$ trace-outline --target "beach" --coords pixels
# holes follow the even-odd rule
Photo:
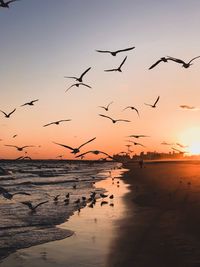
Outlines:
[[[129,266],[144,267],[150,266],[163,267],[168,267],[172,266],[179,267],[195,267],[200,266],[200,253],[199,249],[200,245],[200,216],[199,212],[200,206],[200,164],[198,161],[194,162],[172,162],[154,162],[146,163],[142,169],[135,165],[129,164],[130,171],[124,174],[124,180],[130,184],[130,192],[124,196],[124,200],[126,204],[127,212],[126,216],[118,222],[119,228],[119,236],[113,241],[109,259],[108,266],[113,267]]]

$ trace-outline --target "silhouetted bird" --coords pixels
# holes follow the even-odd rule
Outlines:
[[[127,137],[133,137],[138,139],[139,138],[145,137],[149,137],[151,136],[141,135],[131,135]]]
[[[21,202],[21,204],[23,204],[27,206],[32,212],[35,212],[38,207],[50,201],[45,201],[41,202],[38,204],[34,206],[32,204],[30,201],[24,201],[26,202]]]
[[[153,105],[149,104],[144,103],[146,104],[145,105],[151,106],[152,108],[156,108],[156,105],[160,98],[160,97],[159,95]]]
[[[114,199],[114,195],[113,194],[109,196],[110,199]]]
[[[103,198],[105,198],[109,196],[102,193],[100,193],[100,197]]]
[[[193,58],[187,63],[183,61],[183,60],[172,57],[168,57],[168,59],[180,64],[182,64],[182,67],[187,68],[188,68],[193,64],[191,62],[198,58],[200,58],[200,56],[198,56]]]
[[[9,190],[4,189],[6,188],[0,187],[0,196],[2,194],[4,198],[11,200],[15,195],[31,195],[29,193],[23,192],[17,192],[12,194],[7,191]]]
[[[44,125],[43,127],[47,127],[47,126],[55,124],[55,125],[59,125],[61,122],[70,121],[71,121],[71,119],[67,119],[65,120],[61,120],[49,123]]]
[[[131,122],[129,120],[119,119],[112,119],[111,117],[101,114],[98,115],[109,119],[114,123],[119,122],[121,121],[122,122]]]
[[[84,83],[77,83],[72,85],[64,92],[66,92],[71,89],[71,88],[75,86],[78,87],[81,85],[82,86],[89,87],[87,88],[92,88],[92,87]]]
[[[0,7],[7,8],[9,8],[9,4],[14,3],[12,2],[20,1],[18,0],[12,0],[5,2],[2,0],[0,0]]]
[[[122,70],[121,69],[127,58],[127,56],[126,56],[118,68],[113,69],[103,70],[106,72],[110,72],[115,71],[122,72]]]
[[[82,81],[84,75],[92,68],[90,66],[87,70],[82,73],[80,77],[76,77],[72,76],[74,77],[69,76],[71,77],[65,76],[65,78],[72,78],[81,83],[82,83],[83,79]]]
[[[182,148],[184,148],[189,147],[187,145],[183,145],[179,143],[176,143],[176,145]]]
[[[53,198],[55,202],[57,202],[60,195],[60,194],[57,195],[53,197]]]
[[[102,206],[108,204],[108,202],[106,201],[102,201],[100,205]]]
[[[154,68],[155,67],[161,62],[166,62],[164,63],[168,62],[169,58],[165,57],[163,57],[161,58],[150,67],[149,66],[149,70]]]
[[[15,109],[9,113],[8,114],[1,110],[0,111],[1,112],[5,115],[6,118],[9,118],[11,115],[12,114],[17,110]]]
[[[14,138],[15,138],[19,135],[16,134],[11,137]]]
[[[169,143],[164,141],[160,144],[165,145],[173,145],[173,143]]]
[[[21,104],[21,108],[23,106],[30,105],[28,106],[33,106],[35,102],[39,101],[39,99],[35,100],[33,100],[22,105]]]
[[[113,56],[116,56],[117,54],[118,53],[128,51],[133,49],[136,47],[131,47],[129,48],[123,49],[115,51],[101,50],[96,50],[97,52],[104,53],[109,53]]]
[[[193,106],[184,105],[180,105],[181,108],[186,109],[191,109],[189,110],[194,109],[196,108]]]
[[[138,145],[144,147],[146,147],[144,145],[140,143],[130,141],[136,146]]]
[[[12,145],[4,145],[6,146],[13,147],[17,149],[19,151],[23,151],[24,148],[33,147],[35,146],[26,146],[20,147]]]
[[[61,144],[54,142],[53,143],[64,147],[69,149],[73,151],[70,153],[75,154],[76,154],[80,152],[80,148],[89,143],[96,139],[96,138],[97,137],[93,138],[79,146],[78,148],[73,148],[69,146],[62,144]]]
[[[106,106],[98,106],[101,108],[105,109],[105,111],[108,111],[109,106],[113,103],[113,101],[111,102]]]
[[[113,159],[113,157],[112,157],[106,153],[102,151],[96,150],[90,150],[92,151],[88,151],[81,154],[75,157],[77,158],[81,157],[89,153],[91,153],[95,155],[103,154],[107,156],[108,158]]]
[[[130,108],[131,110],[135,110],[137,113],[139,117],[139,113],[138,109],[132,106],[127,106],[127,107],[123,109],[123,111]]]

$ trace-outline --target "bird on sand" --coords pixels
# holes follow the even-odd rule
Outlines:
[[[64,119],[66,120],[61,120],[53,122],[43,125],[43,127],[45,127],[55,124],[55,125],[59,125],[61,122],[70,121],[72,120],[70,119]]]
[[[144,137],[149,137],[151,136],[143,135],[129,135],[128,137],[138,138],[136,139]]]
[[[99,114],[99,116],[104,117],[110,119],[113,123],[120,122],[120,121],[123,122],[130,122],[132,121],[121,119],[112,119],[111,117],[101,114]]]
[[[81,83],[82,83],[83,79],[83,76],[92,68],[90,67],[84,71],[81,75],[80,77],[76,77],[72,76],[73,77],[69,76],[71,77],[66,76],[63,78],[72,78]]]
[[[67,88],[65,92],[69,91],[72,87],[76,86],[77,87],[81,86],[79,85],[84,86],[89,88],[93,88],[92,87],[84,83],[76,83],[72,85],[68,88]]]
[[[193,58],[187,63],[184,61],[183,60],[172,57],[168,57],[168,59],[180,64],[182,64],[182,67],[187,68],[189,68],[192,64],[192,63],[195,59],[200,58],[200,56],[198,56]]]
[[[114,101],[110,102],[107,106],[98,106],[101,108],[105,109],[105,111],[108,111],[109,107],[113,102]]]
[[[29,145],[31,146],[26,146],[20,147],[12,145],[4,145],[6,146],[13,147],[17,149],[19,151],[23,151],[24,148],[33,147],[35,146]]]
[[[100,192],[100,197],[103,198],[109,197],[108,196],[108,195],[101,193]]]
[[[197,109],[193,106],[185,105],[180,105],[180,108],[185,109],[192,110]]]
[[[75,157],[77,158],[82,157],[82,156],[87,154],[90,153],[94,154],[95,155],[103,154],[107,156],[109,158],[113,159],[111,156],[106,153],[102,151],[96,150],[90,150],[92,151],[88,151],[77,156]]]
[[[34,206],[33,205],[30,201],[23,201],[25,202],[21,202],[21,204],[26,205],[32,212],[36,212],[36,209],[40,206],[50,201],[45,201],[41,202]]]
[[[169,61],[167,60],[172,60],[170,58],[166,57],[162,57],[157,61],[156,61],[153,65],[149,67],[149,70],[152,69],[158,65],[159,63],[164,62],[165,63]]]
[[[37,100],[33,100],[29,102],[24,103],[26,104],[21,105],[21,108],[23,106],[30,105],[28,106],[33,106],[35,102],[39,101],[39,99],[35,99]]]
[[[73,148],[69,146],[62,144],[54,142],[53,143],[64,147],[69,149],[73,151],[70,153],[75,154],[76,154],[80,152],[80,148],[96,139],[96,137],[95,137],[93,138],[79,146],[80,147],[74,148]]]
[[[16,107],[14,110],[9,113],[7,113],[1,110],[0,111],[1,112],[5,115],[6,118],[9,118],[11,115],[12,114],[16,111]]]
[[[135,110],[137,112],[138,116],[140,116],[139,113],[138,109],[132,106],[128,106],[124,108],[123,111],[127,109]]]
[[[127,58],[127,56],[126,56],[118,68],[111,69],[105,70],[103,71],[108,72],[116,71],[121,72],[123,71],[121,69],[125,62]]]
[[[131,48],[122,49],[114,51],[104,50],[96,50],[97,52],[104,53],[109,53],[113,56],[116,56],[118,53],[132,50],[136,47],[129,47]]]
[[[144,103],[144,104],[149,106],[153,108],[156,108],[156,105],[160,98],[160,97],[159,95],[153,105]]]
[[[0,7],[7,8],[9,8],[9,4],[14,3],[12,2],[20,1],[18,0],[12,0],[5,2],[3,1],[5,0],[0,0]]]
[[[4,198],[11,200],[15,195],[31,195],[28,193],[24,192],[20,192],[12,193],[14,194],[9,193],[9,191],[2,187],[0,187],[0,196],[2,194]]]

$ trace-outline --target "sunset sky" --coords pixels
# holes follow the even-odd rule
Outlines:
[[[0,8],[1,42],[0,48],[1,60],[0,68],[1,92],[0,109],[8,113],[17,107],[16,112],[7,120],[1,112],[0,117],[0,146],[1,150],[0,158],[15,158],[24,154],[4,145],[33,145],[38,147],[27,149],[28,155],[34,158],[54,158],[59,155],[64,155],[64,158],[74,158],[70,151],[52,143],[52,141],[75,147],[96,136],[96,140],[82,148],[81,152],[98,149],[111,154],[126,150],[125,144],[126,136],[132,134],[143,134],[151,136],[140,141],[146,148],[132,147],[136,154],[145,151],[169,152],[171,147],[161,145],[161,141],[176,142],[190,146],[186,149],[191,153],[200,153],[200,60],[196,60],[190,68],[186,69],[173,62],[161,63],[154,69],[148,70],[150,66],[162,56],[172,56],[188,61],[192,58],[200,55],[200,19],[199,15],[200,7],[200,0],[171,0],[167,1],[153,0],[51,0],[42,1],[22,0],[11,4],[9,9]],[[64,76],[78,76],[90,66],[91,69],[84,78],[84,82],[90,85],[92,89],[82,87],[70,89],[66,94],[65,90],[75,81],[71,79],[65,79]],[[135,46],[134,50],[118,54],[116,57],[106,54],[97,53],[95,49],[108,50],[116,50]],[[100,113],[116,118],[129,119],[131,123],[122,123],[113,124],[110,120],[100,117]],[[105,69],[118,67],[126,55],[128,57],[122,69],[122,73],[117,72],[105,73]],[[73,121],[64,123],[58,126],[54,125],[44,128],[43,125],[61,119],[69,119]],[[128,105],[134,105],[140,111],[140,118],[131,110],[121,111]],[[144,103],[153,103],[159,95],[160,100],[156,109],[145,106]],[[33,107],[28,106],[20,107],[24,103],[35,99],[40,99]],[[114,102],[107,113],[98,106],[107,104],[112,101]],[[197,110],[183,110],[179,106],[184,104],[195,106]],[[15,134],[19,135],[15,138],[11,138]],[[87,158],[98,158],[93,156]]]

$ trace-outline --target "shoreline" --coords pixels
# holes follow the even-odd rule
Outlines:
[[[141,267],[153,266],[156,267],[195,267],[200,266],[200,254],[199,250],[200,244],[200,232],[199,228],[200,220],[199,210],[200,206],[200,165],[192,164],[177,164],[173,162],[163,165],[158,163],[147,165],[141,169],[137,166],[132,165],[128,173],[123,174],[123,178],[126,183],[130,184],[130,192],[124,196],[124,200],[127,210],[127,215],[118,222],[119,235],[113,242],[107,266],[114,267],[130,266]]]

